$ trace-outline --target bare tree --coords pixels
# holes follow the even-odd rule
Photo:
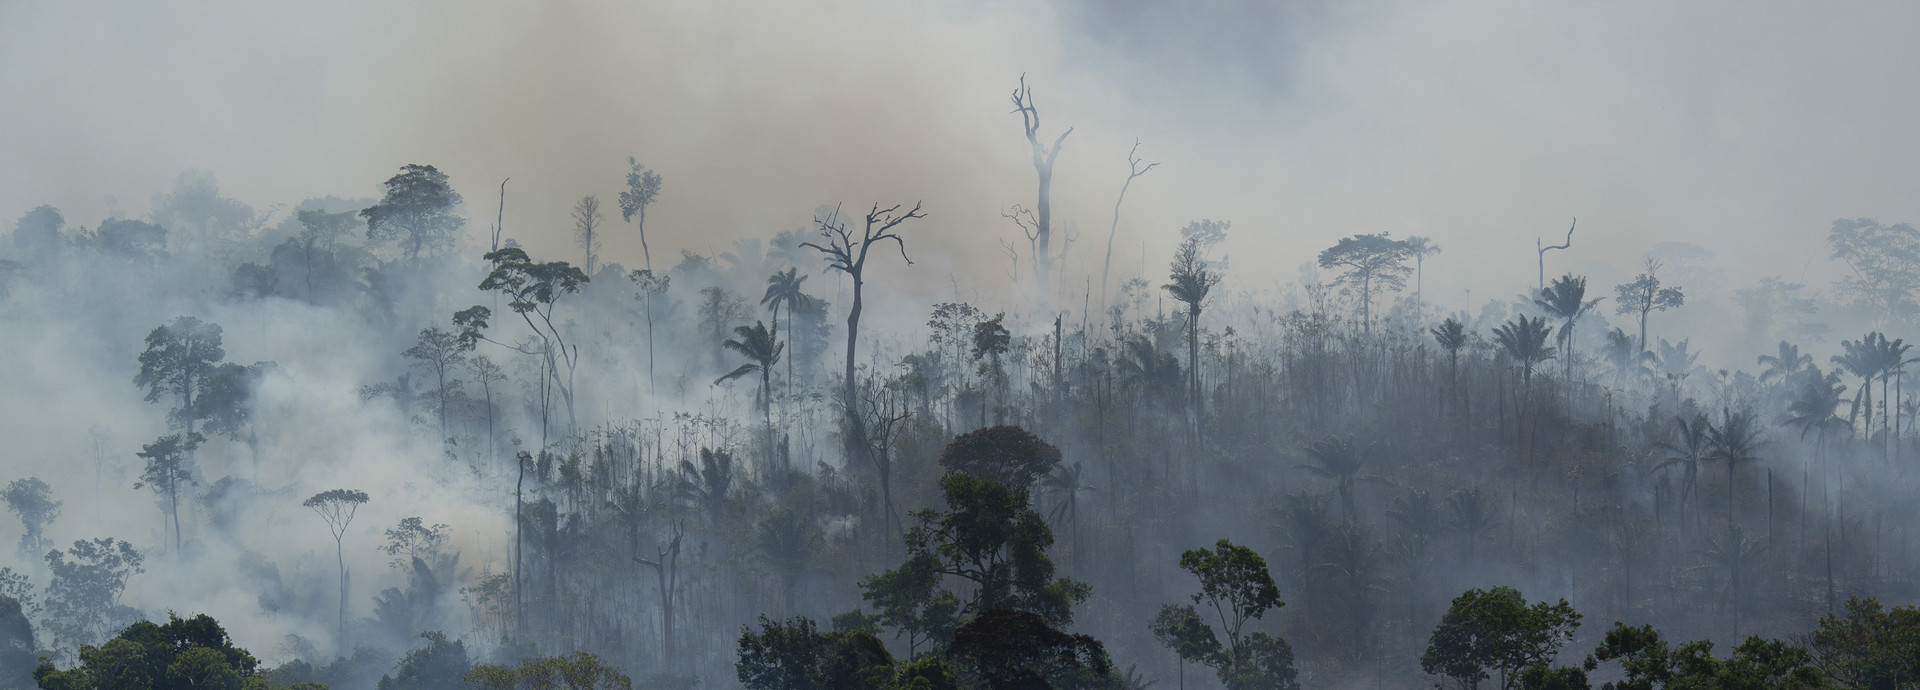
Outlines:
[[[1030,89],[1025,83],[1025,75],[1021,74],[1018,86],[1010,96],[1016,112],[1022,116],[1025,135],[1031,146],[1034,166],[1038,179],[1038,191],[1034,217],[1034,237],[1037,252],[1030,258],[1034,262],[1039,292],[1044,299],[1048,292],[1049,265],[1052,261],[1051,248],[1051,182],[1054,164],[1064,139],[1073,131],[1071,127],[1062,132],[1049,147],[1042,144],[1038,136],[1040,117]]]
[[[912,264],[904,249],[904,241],[893,229],[912,219],[927,217],[921,210],[921,204],[917,202],[912,209],[901,214],[899,204],[881,210],[876,203],[865,216],[863,230],[857,239],[839,218],[839,207],[825,219],[816,219],[826,244],[810,242],[801,244],[825,255],[830,269],[846,273],[852,279],[853,291],[847,324],[847,341],[842,400],[846,435],[844,441],[851,456],[864,456],[866,452],[865,427],[856,395],[856,362],[859,325],[863,307],[864,272],[870,249],[876,244],[891,240],[895,242],[904,260]]]
[[[1117,234],[1117,226],[1121,205],[1132,181],[1155,167],[1160,163],[1147,163],[1142,167],[1143,159],[1137,156],[1137,150],[1140,143],[1137,138],[1128,155],[1130,173],[1123,185],[1115,204],[1113,217],[1102,271],[1102,293],[1101,312],[1105,313],[1107,305],[1107,289],[1111,265],[1113,244]]]
[[[600,201],[596,196],[588,195],[583,197],[574,205],[570,214],[574,223],[575,240],[583,252],[583,271],[590,276],[594,273],[602,242],[597,230],[605,218],[600,209]]]
[[[1561,245],[1542,246],[1542,241],[1536,237],[1536,245],[1538,264],[1538,289],[1544,290],[1545,286],[1544,277],[1544,256],[1547,251],[1569,249],[1571,242],[1571,237],[1577,224],[1577,218],[1575,218],[1569,228],[1565,241]]]
[[[673,595],[677,586],[677,561],[684,532],[681,524],[675,523],[671,529],[671,537],[667,544],[658,546],[655,558],[649,559],[635,555],[636,562],[654,569],[658,579],[662,611],[662,669],[669,674],[674,668],[674,632]]]

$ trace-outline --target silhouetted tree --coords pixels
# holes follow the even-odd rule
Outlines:
[[[23,558],[36,558],[44,547],[44,528],[59,517],[62,503],[53,499],[52,488],[36,476],[11,481],[0,494],[9,510],[21,520],[24,529],[16,552]]]
[[[589,276],[594,273],[598,262],[599,251],[603,243],[599,231],[600,226],[605,219],[600,210],[600,202],[597,196],[587,195],[578,200],[571,209],[570,215],[574,224],[574,241],[581,247],[583,261],[581,265],[583,271]]]
[[[816,220],[825,244],[810,242],[801,244],[825,255],[829,268],[847,274],[852,282],[852,303],[848,315],[847,342],[842,399],[845,440],[851,457],[860,457],[866,450],[864,421],[858,408],[856,368],[859,325],[863,307],[864,274],[870,249],[875,245],[891,240],[896,243],[904,261],[913,263],[904,250],[904,242],[894,229],[909,220],[925,217],[918,202],[912,209],[901,214],[899,204],[883,210],[876,203],[865,216],[863,229],[857,238],[838,218],[838,206],[831,215]]]
[[[1064,139],[1074,130],[1070,126],[1056,138],[1050,147],[1043,145],[1038,136],[1040,121],[1036,103],[1022,73],[1018,86],[1012,93],[1010,99],[1023,120],[1023,129],[1031,148],[1033,165],[1038,179],[1038,187],[1034,236],[1036,245],[1035,264],[1039,292],[1044,302],[1049,294],[1049,278],[1050,264],[1054,259],[1050,249],[1051,231],[1051,187],[1054,165]]]
[[[376,244],[398,244],[406,261],[416,264],[423,258],[454,247],[465,220],[454,212],[462,202],[461,196],[451,188],[446,175],[431,165],[408,164],[384,183],[385,192],[380,202],[358,213],[368,223],[367,238]]]
[[[1567,274],[1558,278],[1535,299],[1535,304],[1562,321],[1558,336],[1564,355],[1567,382],[1570,387],[1572,381],[1573,349],[1573,336],[1575,323],[1598,304],[1601,298],[1585,301],[1586,287],[1586,278]]]
[[[312,510],[324,520],[336,540],[340,588],[338,634],[338,644],[345,648],[347,638],[346,632],[348,583],[344,562],[344,533],[360,506],[368,502],[369,498],[365,492],[348,489],[333,489],[312,495],[301,504]]]
[[[1648,351],[1647,326],[1648,315],[1653,311],[1664,311],[1685,305],[1685,295],[1680,287],[1664,287],[1657,275],[1662,263],[1649,257],[1645,262],[1643,271],[1633,281],[1616,286],[1616,315],[1636,315],[1640,325],[1639,347],[1641,351]]]
[[[1361,234],[1343,238],[1317,255],[1320,268],[1337,269],[1342,272],[1335,282],[1345,290],[1357,289],[1359,293],[1363,331],[1370,333],[1371,323],[1371,307],[1375,290],[1398,290],[1404,288],[1405,278],[1414,271],[1404,263],[1412,256],[1407,242],[1392,239],[1389,233]]]
[[[171,517],[174,535],[175,553],[179,553],[181,542],[179,513],[180,493],[184,485],[196,482],[192,453],[204,440],[204,436],[190,432],[186,434],[173,434],[160,437],[154,443],[143,445],[143,450],[135,455],[147,461],[140,481],[135,483],[134,489],[149,488],[162,498],[167,512]]]
[[[1519,591],[1505,587],[1496,587],[1491,590],[1470,590],[1457,597],[1433,633],[1428,647],[1421,659],[1422,669],[1430,674],[1448,677],[1464,688],[1472,688],[1497,672],[1502,690],[1514,688],[1522,672],[1532,666],[1549,662],[1578,627],[1581,617],[1564,599],[1552,605],[1542,602],[1529,606]]]
[[[643,250],[646,271],[651,274],[653,270],[644,228],[646,210],[657,198],[662,186],[662,177],[633,158],[629,156],[628,161],[630,169],[626,176],[626,189],[621,192],[619,201],[623,222],[631,222],[638,218],[636,225]]]
[[[1162,286],[1172,297],[1186,306],[1186,328],[1189,356],[1187,370],[1188,400],[1197,414],[1203,405],[1199,373],[1199,317],[1212,290],[1224,277],[1203,256],[1205,238],[1196,235],[1187,237],[1178,247],[1169,268],[1169,283]]]
[[[1137,137],[1128,155],[1130,172],[1117,196],[1102,271],[1102,299],[1100,305],[1101,313],[1107,310],[1107,293],[1111,265],[1113,244],[1116,237],[1120,209],[1126,193],[1134,179],[1142,176],[1158,165],[1158,163],[1147,163],[1143,166],[1144,160],[1136,155],[1140,143]]]

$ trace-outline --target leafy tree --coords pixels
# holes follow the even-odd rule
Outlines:
[[[623,222],[630,222],[638,218],[637,225],[645,261],[645,271],[652,275],[653,269],[644,229],[646,208],[656,200],[661,189],[662,177],[632,157],[628,157],[630,169],[626,177],[627,188],[620,193],[619,201]]]
[[[863,598],[877,610],[879,622],[896,630],[896,637],[906,638],[909,657],[916,656],[922,644],[933,643],[942,645],[951,642],[953,632],[960,623],[958,618],[962,603],[954,593],[940,586],[944,575],[936,558],[915,558],[908,560],[898,568],[864,578],[859,584]]]
[[[444,556],[443,551],[450,537],[448,524],[427,525],[419,516],[411,516],[402,519],[394,528],[385,530],[386,544],[380,547],[381,551],[390,556],[390,567],[403,571],[410,569],[413,561],[417,559],[432,564],[438,564]]]
[[[184,484],[196,483],[192,452],[205,440],[201,434],[188,432],[185,436],[176,433],[160,437],[154,443],[143,445],[143,450],[135,455],[147,461],[140,481],[135,483],[134,489],[148,488],[164,499],[163,505],[171,518],[174,535],[175,554],[179,553],[181,546],[181,530],[179,516],[180,492]]]
[[[65,553],[55,550],[45,554],[51,577],[46,593],[45,611],[47,624],[57,639],[67,644],[87,644],[105,638],[108,633],[139,617],[139,612],[118,603],[131,575],[143,572],[144,556],[126,542],[109,538],[76,541]]]
[[[699,466],[688,460],[681,461],[676,493],[706,513],[711,524],[718,528],[726,511],[729,492],[734,479],[733,456],[729,451],[704,448],[699,449]]]
[[[983,428],[956,437],[942,452],[939,463],[946,470],[996,482],[1016,490],[1026,491],[1039,478],[1050,473],[1059,465],[1062,456],[1059,450],[1021,427],[1008,425]]]
[[[1047,689],[1057,682],[1071,686],[1109,677],[1114,670],[1102,643],[1090,636],[1069,634],[1055,629],[1044,616],[1028,611],[997,607],[983,612],[958,630],[946,654],[969,668],[992,690]]]
[[[524,659],[516,666],[485,664],[474,665],[465,675],[466,686],[486,690],[631,690],[631,679],[616,669],[604,663],[595,655],[583,652],[577,652],[571,655],[547,657],[535,656]]]
[[[1399,290],[1404,288],[1405,280],[1415,270],[1405,265],[1411,254],[1411,249],[1405,241],[1391,239],[1390,233],[1360,234],[1343,238],[1333,246],[1322,251],[1318,256],[1318,265],[1322,268],[1341,270],[1341,276],[1334,282],[1345,291],[1357,289],[1359,293],[1363,330],[1370,332],[1370,312],[1375,290]]]
[[[762,322],[756,321],[755,326],[739,326],[734,329],[735,338],[726,340],[723,344],[724,348],[740,354],[749,361],[713,381],[715,385],[748,375],[758,373],[761,380],[755,403],[763,413],[766,432],[766,457],[771,458],[774,452],[773,425],[771,419],[771,371],[780,360],[786,348],[786,343],[778,341],[777,325],[771,330]]]
[[[819,632],[811,619],[798,617],[785,621],[773,621],[761,615],[759,632],[743,626],[738,645],[737,677],[742,685],[751,690],[883,690],[893,687],[894,661],[883,645],[870,631]]]
[[[1164,607],[1152,627],[1157,639],[1181,655],[1182,660],[1213,666],[1222,682],[1232,690],[1275,690],[1297,687],[1291,646],[1282,638],[1245,630],[1245,625],[1284,605],[1263,559],[1252,549],[1221,539],[1213,550],[1195,549],[1183,552],[1179,566],[1198,577],[1201,590],[1192,596],[1193,604],[1212,609],[1220,631],[1225,633],[1225,644],[1209,629],[1194,606]]]
[[[992,387],[1001,391],[1001,406],[1005,405],[1006,377],[1001,358],[1010,350],[1011,334],[1003,325],[1005,313],[1001,311],[992,318],[979,321],[973,326],[971,355],[974,361],[982,363],[981,373],[990,378]],[[986,423],[986,406],[983,401],[982,410],[982,426]]]
[[[167,230],[159,225],[143,221],[127,219],[109,219],[102,222],[87,239],[88,243],[102,254],[136,263],[153,263],[167,256]]]
[[[1223,275],[1204,258],[1204,238],[1195,234],[1186,238],[1178,247],[1169,267],[1169,283],[1161,285],[1173,298],[1186,306],[1185,324],[1189,353],[1187,382],[1189,399],[1197,409],[1201,404],[1201,393],[1199,373],[1199,319],[1206,301],[1212,290],[1223,279]]]
[[[1550,314],[1560,319],[1562,323],[1558,335],[1558,339],[1565,353],[1566,379],[1571,383],[1573,358],[1572,354],[1574,326],[1579,319],[1597,306],[1601,299],[1585,300],[1587,278],[1566,274],[1541,291],[1540,296],[1535,299],[1535,304]]]
[[[135,385],[147,390],[145,401],[155,403],[168,396],[178,396],[181,404],[168,414],[169,424],[175,428],[183,428],[190,437],[203,409],[195,404],[196,397],[225,356],[222,346],[222,329],[217,325],[186,316],[182,316],[151,331],[145,340],[147,349],[137,358],[141,369],[134,379]]]
[[[7,506],[23,523],[23,533],[18,546],[18,553],[25,558],[31,558],[39,554],[45,546],[43,536],[45,527],[59,517],[63,503],[52,499],[52,489],[44,482],[35,476],[11,481],[0,494]]]
[[[30,622],[20,600],[5,594],[0,594],[0,687],[26,688],[35,685],[31,672],[37,663],[35,636]]]
[[[786,607],[789,612],[795,611],[795,596],[798,578],[805,572],[821,539],[821,533],[808,520],[788,509],[772,515],[758,526],[759,547],[781,577]]]
[[[1710,433],[1711,425],[1704,413],[1696,413],[1692,416],[1678,415],[1674,419],[1675,434],[1671,440],[1662,441],[1657,445],[1666,452],[1667,457],[1654,466],[1656,471],[1676,466],[1682,471],[1681,490],[1681,509],[1683,519],[1689,496],[1698,501],[1698,479],[1701,466],[1709,457],[1713,450]]]
[[[206,433],[222,435],[233,441],[246,441],[257,476],[259,460],[259,447],[254,410],[257,390],[269,373],[278,370],[274,362],[257,362],[251,365],[224,363],[217,365],[206,378],[194,403],[196,410],[193,416],[203,421]]]
[[[14,245],[24,256],[32,258],[43,258],[58,250],[61,244],[60,232],[65,222],[64,216],[54,207],[43,204],[29,211],[16,221],[13,236]]]
[[[127,689],[166,690],[267,690],[267,680],[257,675],[258,661],[246,650],[235,646],[216,620],[202,613],[186,620],[170,613],[168,623],[161,625],[146,621],[135,622],[101,647],[82,646],[78,652],[80,666],[62,671],[44,660],[32,674],[41,687],[50,690],[120,690]]]
[[[1672,646],[1651,626],[1632,627],[1617,622],[1585,662],[1585,670],[1591,672],[1604,662],[1619,661],[1622,679],[1601,685],[1602,690],[1637,690],[1711,688],[1718,690],[1822,690],[1833,688],[1805,649],[1775,640],[1749,636],[1725,659],[1712,656],[1713,643],[1703,640]]]
[[[1886,609],[1874,598],[1850,597],[1845,603],[1846,616],[1842,617],[1829,614],[1823,618],[1808,639],[1813,662],[1829,677],[1848,688],[1896,689],[1910,686],[1920,678],[1920,609],[1911,606]]]
[[[446,175],[431,165],[408,164],[384,183],[385,193],[379,203],[358,212],[367,224],[367,239],[373,243],[397,245],[408,262],[416,264],[422,259],[454,247],[465,221],[454,212],[462,202],[461,196],[451,188]]]
[[[1617,315],[1637,315],[1639,323],[1639,351],[1648,351],[1647,326],[1648,315],[1654,311],[1664,311],[1684,306],[1685,296],[1680,287],[1665,287],[1657,276],[1662,263],[1649,257],[1645,262],[1644,271],[1633,280],[1616,286],[1616,305],[1615,310]]]
[[[1733,493],[1734,473],[1738,466],[1758,461],[1759,429],[1756,421],[1751,413],[1743,411],[1738,413],[1728,412],[1722,425],[1708,428],[1707,435],[1710,449],[1706,458],[1725,464],[1727,468],[1728,494],[1728,522],[1733,523],[1734,498]]]
[[[465,690],[464,678],[472,665],[464,643],[458,640],[450,640],[441,632],[427,632],[419,635],[428,642],[426,646],[409,651],[401,660],[391,676],[382,675],[377,690]]]
[[[1778,343],[1777,355],[1758,355],[1756,363],[1765,368],[1758,379],[1763,383],[1773,380],[1785,381],[1797,375],[1813,366],[1813,357],[1808,354],[1802,354],[1798,346],[1783,340]]]
[[[1867,413],[1867,431],[1871,432],[1872,413],[1873,409],[1871,384],[1880,371],[1883,363],[1879,353],[1878,340],[1884,337],[1877,332],[1871,332],[1858,341],[1841,340],[1843,354],[1830,357],[1834,365],[1861,379],[1861,386],[1856,394],[1848,420],[1848,427],[1852,428],[1862,409]]]
[[[1041,516],[1029,506],[1027,491],[1011,489],[999,482],[950,471],[939,481],[950,510],[943,512],[927,509],[910,514],[918,524],[906,533],[907,563],[901,569],[916,574],[931,572],[968,581],[975,587],[962,612],[975,614],[995,608],[1014,607],[1034,612],[1049,620],[1064,624],[1072,621],[1072,606],[1085,600],[1090,588],[1069,578],[1054,578],[1054,565],[1047,554],[1054,537]],[[877,598],[870,585],[915,579],[891,570],[867,581],[870,599]]]
[[[1341,504],[1343,518],[1349,520],[1355,519],[1352,489],[1359,472],[1366,462],[1368,451],[1357,446],[1353,437],[1326,437],[1309,445],[1304,451],[1311,463],[1302,463],[1298,466],[1319,477],[1334,479]]]
[[[336,540],[340,590],[338,639],[341,646],[346,644],[347,597],[347,572],[344,566],[344,550],[343,543],[344,533],[360,506],[368,502],[369,498],[365,492],[348,489],[332,489],[314,495],[305,500],[302,505],[312,510],[324,520]]]
[[[544,379],[552,386],[542,385],[542,448],[548,433],[548,390],[555,390],[560,394],[567,408],[570,428],[575,427],[573,377],[579,363],[578,346],[567,343],[564,333],[554,319],[558,303],[566,295],[576,293],[590,280],[583,272],[563,261],[535,262],[519,247],[507,247],[483,255],[494,268],[478,287],[484,291],[498,291],[509,299],[509,308],[520,317],[541,343],[537,350],[486,339],[525,355],[538,356],[542,360]],[[482,339],[492,311],[481,305],[454,314],[454,323],[465,340]]]
[[[814,299],[802,291],[802,285],[809,276],[798,275],[798,268],[791,267],[783,272],[777,272],[769,276],[766,290],[761,301],[762,305],[769,308],[771,312],[770,319],[777,329],[780,307],[786,306],[788,330],[791,335],[794,331],[793,313]],[[789,398],[792,394],[793,374],[792,370],[793,358],[787,357],[787,383]],[[790,334],[789,343],[793,340]]]
[[[1836,219],[1828,236],[1832,257],[1846,264],[1851,273],[1835,283],[1838,291],[1853,298],[1857,304],[1871,308],[1879,318],[1889,323],[1920,313],[1920,301],[1916,301],[1916,293],[1920,291],[1920,231],[1908,224],[1882,225],[1872,219]]]
[[[1455,598],[1431,637],[1429,646],[1421,658],[1422,669],[1430,674],[1448,677],[1464,688],[1476,688],[1479,682],[1497,673],[1502,690],[1515,688],[1522,672],[1535,665],[1549,662],[1578,626],[1581,618],[1564,599],[1552,605],[1543,602],[1528,606],[1520,591],[1505,587],[1496,587],[1488,591],[1472,589]]]
[[[475,347],[474,340],[455,333],[444,331],[434,326],[420,331],[416,344],[402,353],[411,366],[434,378],[435,388],[422,397],[432,404],[439,422],[439,435],[443,446],[450,447],[453,441],[449,426],[449,411],[462,384],[456,375],[459,368],[466,364],[467,356]]]

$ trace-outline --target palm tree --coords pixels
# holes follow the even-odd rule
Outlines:
[[[1055,497],[1055,502],[1049,512],[1049,516],[1055,524],[1065,523],[1069,537],[1074,541],[1070,552],[1074,555],[1077,564],[1080,544],[1077,519],[1078,511],[1077,497],[1081,493],[1094,490],[1083,481],[1083,467],[1080,461],[1057,465],[1053,472],[1043,477],[1041,483],[1045,490]]]
[[[1545,288],[1535,300],[1535,304],[1563,321],[1557,338],[1565,352],[1566,380],[1571,383],[1572,354],[1574,326],[1578,319],[1593,309],[1602,299],[1585,300],[1587,279],[1567,273]]]
[[[1867,411],[1869,436],[1871,432],[1872,403],[1871,384],[1873,379],[1879,372],[1880,364],[1875,341],[1883,336],[1876,332],[1871,332],[1858,341],[1842,341],[1843,354],[1831,357],[1831,362],[1862,380],[1861,388],[1857,391],[1847,420],[1849,428],[1853,428],[1863,406]]]
[[[1477,563],[1477,550],[1480,540],[1499,522],[1491,499],[1487,498],[1479,486],[1457,490],[1447,498],[1445,505],[1451,527],[1462,535],[1466,550],[1466,558],[1470,566]]]
[[[1676,436],[1674,440],[1660,442],[1658,446],[1668,452],[1668,457],[1656,465],[1654,470],[1658,471],[1677,466],[1682,472],[1681,495],[1681,514],[1683,525],[1689,498],[1697,494],[1699,467],[1711,451],[1708,431],[1711,426],[1704,413],[1697,413],[1691,417],[1681,415],[1674,417]]]
[[[1451,398],[1458,398],[1458,353],[1469,343],[1464,324],[1458,318],[1449,317],[1438,326],[1430,329],[1430,333],[1441,348],[1447,351],[1449,358],[1449,386],[1453,394]]]
[[[1403,242],[1407,252],[1416,262],[1416,302],[1424,304],[1423,299],[1423,266],[1424,258],[1441,253],[1443,249],[1429,237],[1415,235],[1407,237]]]
[[[1330,527],[1326,503],[1323,496],[1300,491],[1287,497],[1285,504],[1278,511],[1278,530],[1284,542],[1283,548],[1294,552],[1299,561],[1299,568],[1295,575],[1297,585],[1307,584],[1307,575],[1318,559]]]
[[[1889,340],[1883,335],[1879,335],[1873,345],[1873,358],[1878,368],[1882,386],[1882,432],[1887,438],[1890,456],[1894,436],[1891,417],[1897,407],[1897,401],[1890,391],[1891,380],[1902,371],[1907,362],[1905,356],[1912,346],[1904,344],[1904,339]]]
[[[681,498],[687,500],[704,509],[713,525],[717,526],[725,511],[726,503],[733,476],[733,457],[728,451],[714,449],[699,448],[700,466],[696,467],[691,461],[681,460],[676,494]]]
[[[785,348],[785,343],[777,341],[777,329],[769,329],[764,323],[756,321],[753,326],[739,326],[735,328],[736,338],[725,341],[722,346],[746,357],[749,361],[715,380],[714,386],[753,373],[760,374],[761,382],[757,403],[763,413],[766,427],[766,451],[770,464],[774,453],[773,430],[770,411],[771,384],[769,371],[780,360]]]
[[[1742,590],[1742,577],[1747,565],[1768,548],[1760,539],[1747,537],[1739,526],[1730,524],[1725,540],[1708,537],[1708,545],[1698,553],[1713,563],[1728,570],[1730,578],[1729,599],[1732,613],[1734,633],[1738,636],[1740,621],[1740,605]]]
[[[1300,463],[1300,467],[1317,476],[1336,480],[1337,492],[1341,503],[1343,520],[1355,520],[1352,489],[1359,471],[1366,462],[1366,451],[1357,447],[1352,436],[1324,438],[1309,445],[1305,451],[1311,463]]]
[[[1700,369],[1696,363],[1701,353],[1690,350],[1690,338],[1671,343],[1664,338],[1659,341],[1658,347],[1659,351],[1655,361],[1661,372],[1666,378],[1672,388],[1677,405],[1681,387],[1687,378]]]
[[[1782,340],[1778,345],[1778,352],[1774,355],[1762,355],[1757,358],[1757,364],[1765,368],[1758,380],[1764,383],[1777,379],[1784,381],[1813,365],[1813,359],[1811,355],[1802,354],[1797,346]]]
[[[1181,396],[1182,374],[1178,360],[1172,353],[1158,350],[1149,339],[1142,337],[1130,339],[1124,342],[1124,351],[1118,365],[1123,377],[1123,385],[1166,400],[1176,400]]]
[[[1522,315],[1494,329],[1495,340],[1508,356],[1521,363],[1523,375],[1523,394],[1519,409],[1524,415],[1530,406],[1531,374],[1536,364],[1554,358],[1556,349],[1545,344],[1553,328],[1546,325],[1544,317],[1532,318]],[[1527,426],[1522,423],[1517,426],[1524,433]],[[1532,451],[1530,446],[1527,453],[1531,457]]]
[[[1173,298],[1187,306],[1186,325],[1189,349],[1188,378],[1189,397],[1197,420],[1199,409],[1202,404],[1198,363],[1199,349],[1198,325],[1203,305],[1211,290],[1223,277],[1203,256],[1204,247],[1199,236],[1192,236],[1181,243],[1170,266],[1170,282],[1162,286]]]
[[[1654,360],[1654,355],[1639,349],[1633,335],[1620,328],[1616,327],[1607,334],[1607,345],[1604,353],[1607,360],[1615,369],[1615,385],[1623,388],[1628,380],[1644,378],[1650,375],[1651,371],[1645,367]]]
[[[777,328],[780,308],[785,305],[787,311],[788,332],[793,333],[793,314],[796,308],[807,306],[812,298],[804,293],[801,288],[808,276],[797,275],[797,268],[790,268],[784,272],[776,272],[768,278],[768,285],[760,304],[768,307],[772,313],[771,318]],[[789,399],[792,391],[792,362],[790,358],[787,363],[787,380]]]
[[[1727,413],[1722,426],[1709,428],[1707,433],[1710,447],[1709,458],[1726,464],[1728,487],[1728,521],[1730,525],[1734,523],[1734,473],[1737,466],[1758,461],[1759,429],[1751,413],[1743,411],[1738,413]]]

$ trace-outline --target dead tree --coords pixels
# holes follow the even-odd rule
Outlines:
[[[824,243],[807,242],[800,245],[812,248],[826,256],[829,268],[847,274],[852,280],[852,300],[847,321],[847,343],[843,385],[844,443],[850,458],[863,458],[869,451],[863,416],[858,406],[856,370],[857,343],[863,306],[864,269],[872,246],[890,240],[895,242],[904,260],[909,264],[913,263],[904,250],[904,242],[894,229],[909,220],[927,217],[921,211],[921,204],[917,202],[912,209],[904,213],[899,212],[900,204],[881,210],[876,203],[865,216],[861,236],[856,239],[839,217],[839,207],[826,218],[817,220]]]
[[[1132,181],[1157,166],[1158,162],[1148,163],[1142,168],[1143,159],[1137,156],[1137,150],[1140,142],[1137,138],[1128,156],[1130,173],[1123,185],[1115,204],[1112,223],[1103,266],[1102,281],[1102,301],[1101,312],[1105,312],[1107,305],[1107,293],[1113,246],[1117,233],[1117,226],[1121,205]]]
[[[1536,246],[1538,258],[1538,289],[1544,290],[1544,255],[1547,251],[1569,249],[1571,242],[1571,237],[1577,224],[1577,217],[1569,227],[1565,242],[1561,245],[1547,246],[1542,246],[1542,241],[1536,237]]]
[[[677,587],[677,561],[684,532],[681,524],[675,522],[670,530],[671,538],[668,543],[657,547],[656,556],[652,559],[642,558],[636,553],[634,560],[655,570],[659,585],[662,613],[662,670],[668,674],[674,671],[674,632],[673,595]]]
[[[1071,126],[1059,135],[1049,147],[1042,144],[1038,137],[1040,118],[1030,89],[1025,83],[1023,73],[1017,88],[1011,93],[1011,100],[1016,108],[1015,112],[1022,116],[1025,135],[1031,146],[1034,166],[1038,179],[1038,191],[1035,212],[1034,235],[1037,246],[1033,259],[1039,292],[1044,300],[1048,292],[1049,266],[1054,257],[1050,254],[1051,234],[1051,181],[1054,164],[1063,141],[1072,131]]]

